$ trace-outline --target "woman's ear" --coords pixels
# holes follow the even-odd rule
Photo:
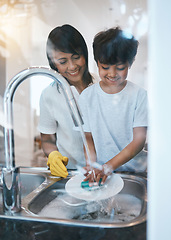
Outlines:
[[[58,72],[59,72],[56,66],[53,61],[53,58],[49,58],[49,64],[52,69]]]

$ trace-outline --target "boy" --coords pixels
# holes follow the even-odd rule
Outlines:
[[[97,64],[101,81],[85,89],[80,96],[79,103],[83,115],[84,123],[84,130],[91,157],[91,161],[99,163],[103,167],[99,169],[94,169],[96,184],[102,177],[102,185],[110,173],[115,170],[136,171],[144,171],[146,168],[146,159],[143,164],[142,158],[135,159],[135,157],[143,148],[146,140],[147,126],[147,94],[146,90],[133,83],[126,80],[129,68],[131,67],[136,55],[138,46],[138,42],[132,35],[128,35],[118,27],[98,33],[94,39],[93,46],[94,58]],[[91,186],[94,181],[94,174],[88,174],[85,180],[89,180]],[[87,169],[89,168],[89,164],[87,161]]]

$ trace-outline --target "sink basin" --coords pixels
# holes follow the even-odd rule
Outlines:
[[[29,194],[34,190],[40,186],[45,180],[45,176],[44,176],[37,174],[31,173],[33,174],[29,173],[22,173],[20,174],[21,180],[21,199],[28,195]]]
[[[147,183],[145,178],[139,176],[124,174],[120,174],[124,181],[124,187],[121,192],[114,197],[107,200],[102,201],[98,202],[87,202],[83,201],[78,204],[76,200],[77,204],[73,204],[73,200],[65,191],[65,184],[70,178],[63,179],[56,182],[47,188],[43,190],[28,203],[27,209],[30,213],[38,217],[43,218],[47,220],[69,224],[76,225],[93,226],[99,226],[111,228],[118,227],[126,227],[136,225],[142,223],[146,221],[147,205]]]
[[[40,174],[32,173],[22,172],[20,173],[21,183],[21,198],[23,198],[33,191],[34,190],[39,186],[45,181],[45,176],[44,176]],[[2,195],[1,191],[0,193],[0,197]]]

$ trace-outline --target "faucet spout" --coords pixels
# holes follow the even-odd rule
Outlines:
[[[29,68],[24,70],[20,72],[15,76],[12,79],[7,86],[7,87],[4,94],[4,107],[5,125],[4,129],[5,135],[4,133],[5,141],[5,156],[6,166],[7,170],[11,170],[15,167],[15,163],[14,142],[13,121],[13,100],[14,94],[18,86],[26,79],[35,75],[44,75],[51,78],[56,81],[58,85],[62,90],[64,94],[67,103],[73,120],[75,125],[79,127],[79,124],[83,124],[83,121],[77,104],[75,100],[69,84],[59,73],[51,69],[43,67],[31,67]]]
[[[3,169],[3,199],[8,199],[6,195],[7,193],[9,198],[10,193],[14,195],[10,197],[11,201],[8,201],[8,204],[6,204],[6,200],[3,203],[8,212],[18,212],[21,207],[20,190],[15,187],[21,185],[17,182],[14,187],[13,181],[16,181],[14,177],[11,177],[11,183],[6,184],[6,178],[7,172],[13,176],[16,171],[15,161],[14,142],[13,118],[13,102],[14,94],[18,86],[26,79],[35,75],[43,75],[52,78],[58,85],[62,89],[72,117],[75,125],[80,127],[83,123],[83,122],[77,103],[75,100],[69,84],[59,73],[51,69],[43,67],[31,67],[20,72],[15,76],[11,80],[7,86],[4,95],[4,110],[5,124],[4,128],[5,152],[5,156],[6,168]],[[19,172],[17,169],[17,175]],[[10,186],[11,187],[7,187],[7,185]]]

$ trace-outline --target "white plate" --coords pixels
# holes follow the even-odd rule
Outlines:
[[[86,177],[82,174],[79,174],[73,177],[69,180],[68,181],[65,186],[65,189],[68,194],[76,198],[88,201],[101,200],[109,198],[119,193],[122,189],[124,185],[124,182],[122,178],[117,174],[114,174],[113,172],[113,174],[109,176],[103,186],[98,189],[89,191],[84,189],[81,187],[81,183],[85,178]]]

